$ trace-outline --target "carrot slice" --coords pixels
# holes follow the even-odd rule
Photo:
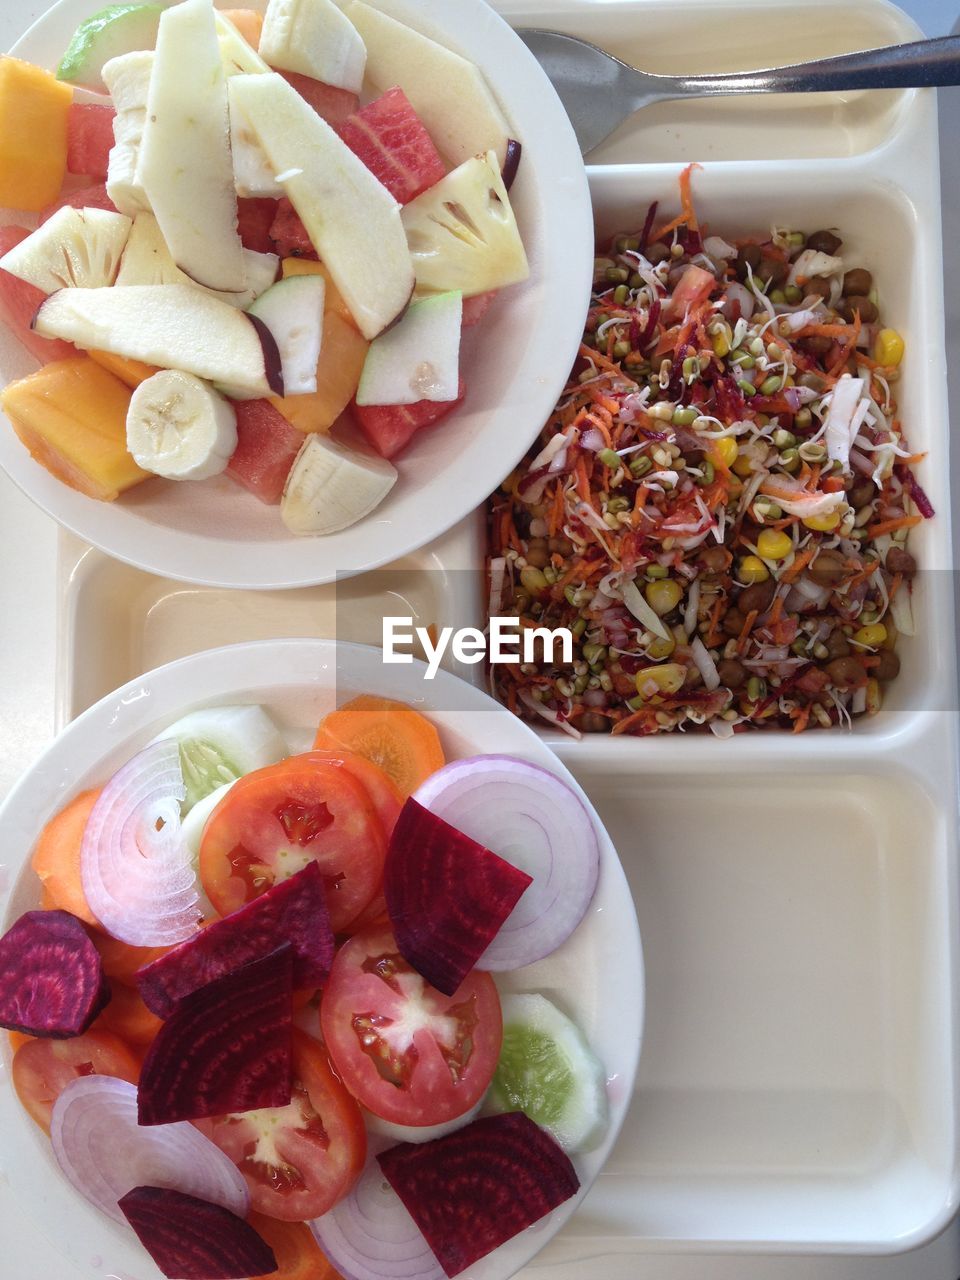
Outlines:
[[[100,793],[100,789],[92,789],[79,794],[44,827],[31,858],[31,865],[43,884],[44,894],[43,905],[67,910],[88,924],[99,927],[83,893],[80,870],[80,851],[84,829],[91,811]]]
[[[111,983],[112,998],[93,1026],[95,1030],[108,1030],[133,1046],[145,1046],[153,1040],[162,1024],[162,1020],[149,1010],[135,989],[114,979]]]
[[[446,763],[437,730],[425,717],[403,703],[370,695],[361,695],[326,717],[319,727],[314,745],[318,749],[346,748],[378,765],[392,780],[405,799],[427,778]]]
[[[109,978],[132,987],[135,986],[135,975],[138,970],[157,959],[168,951],[170,947],[136,947],[104,934],[97,933],[92,938],[100,955],[104,971]]]
[[[256,1213],[249,1213],[247,1220],[274,1251],[277,1263],[277,1270],[270,1274],[269,1280],[341,1280],[340,1274],[332,1266],[321,1251],[306,1223],[282,1221]],[[265,1276],[254,1280],[268,1280]]]

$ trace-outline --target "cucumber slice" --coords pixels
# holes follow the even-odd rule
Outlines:
[[[524,1111],[530,1119],[549,1131],[565,1151],[588,1151],[601,1140],[609,1121],[604,1069],[573,1022],[546,998],[535,993],[502,996],[503,1045],[491,1088],[488,1108],[497,1111]]]
[[[287,755],[285,744],[277,728],[260,706],[250,705],[210,708],[191,713],[164,730],[155,740],[175,739],[179,743],[181,763],[187,794],[181,810],[184,816],[200,801],[218,788],[256,769],[275,763]]]
[[[248,313],[262,321],[270,331],[276,341],[281,360],[285,396],[316,393],[317,389],[317,368],[321,346],[324,318],[325,280],[319,274],[286,277],[263,292],[248,309]]]
[[[121,4],[107,7],[85,19],[76,30],[57,70],[57,79],[102,92],[105,87],[102,75],[102,67],[113,58],[137,51],[154,49],[163,6],[151,4]]]
[[[355,400],[359,406],[412,404],[424,400],[444,402],[457,400],[459,392],[459,361],[462,321],[462,294],[457,291],[448,291],[413,303],[398,323],[376,338],[369,346]]]

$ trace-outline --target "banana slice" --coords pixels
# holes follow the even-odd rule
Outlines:
[[[155,474],[174,480],[203,480],[222,473],[237,447],[236,415],[231,405],[208,384],[193,375],[171,370],[161,371],[144,381],[133,393],[127,416],[127,447],[140,467]]]
[[[308,436],[298,455],[288,476],[281,504],[281,518],[292,533],[304,535],[322,535],[334,533],[353,525],[376,508],[388,494],[398,478],[397,470],[384,459],[352,450],[325,436],[315,433]]]

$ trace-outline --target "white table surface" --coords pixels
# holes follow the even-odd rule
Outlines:
[[[54,671],[56,627],[57,537],[55,523],[31,504],[6,477],[0,477],[0,798],[51,739],[54,720]],[[656,1254],[637,1258],[633,1280],[956,1280],[960,1273],[960,1226],[955,1225],[927,1248],[894,1258],[779,1258],[730,1254],[709,1256]],[[73,1268],[44,1240],[23,1229],[22,1207],[0,1180],[0,1280],[93,1280],[91,1271]],[[954,193],[947,205],[947,246],[960,242],[960,210],[955,196],[960,189],[960,167],[956,159],[956,125],[960,118],[960,89],[941,93],[941,118],[954,122],[945,135],[944,191]],[[957,0],[899,0],[929,36],[946,34],[957,25]],[[0,0],[0,49],[7,49],[25,28],[49,7],[48,0]],[[955,350],[960,350],[960,260],[948,261],[948,332]],[[604,1280],[602,1261],[594,1273],[581,1271],[577,1280]],[[951,388],[953,405],[960,405],[960,376]],[[543,1272],[543,1280],[553,1280],[552,1273]],[[102,1280],[124,1280],[107,1274]]]

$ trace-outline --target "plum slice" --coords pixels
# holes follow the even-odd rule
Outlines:
[[[292,990],[293,948],[287,944],[267,955],[205,985],[184,998],[159,1031],[144,1059],[138,1093],[138,1118],[140,1125],[153,1125],[286,1105],[292,1096]]]
[[[164,1275],[174,1280],[243,1280],[247,1277],[267,1275],[278,1271],[277,1259],[272,1249],[252,1226],[226,1208],[178,1191],[150,1186],[138,1186],[127,1193],[117,1203],[143,1245]]]
[[[170,1017],[182,999],[208,983],[289,943],[293,953],[292,984],[295,990],[315,989],[325,982],[334,956],[334,940],[328,917],[323,877],[317,862],[310,862],[304,869],[276,885],[244,907],[213,924],[137,972],[136,981],[145,1005],[162,1018]]]
[[[387,908],[401,954],[431,985],[451,997],[501,928],[532,878],[426,809],[411,797],[407,800],[394,829],[385,862],[384,889]]]
[[[461,1129],[437,1139],[420,1144],[404,1143],[377,1156],[381,1169],[421,1231],[447,1275],[452,1278],[576,1194],[580,1184],[570,1160],[556,1142],[521,1111],[477,1120]]]
[[[109,984],[103,970],[100,956],[79,918],[64,910],[31,911],[22,916],[0,940],[0,1026],[32,1036],[65,1039],[77,1036],[86,1031],[112,997]]]

